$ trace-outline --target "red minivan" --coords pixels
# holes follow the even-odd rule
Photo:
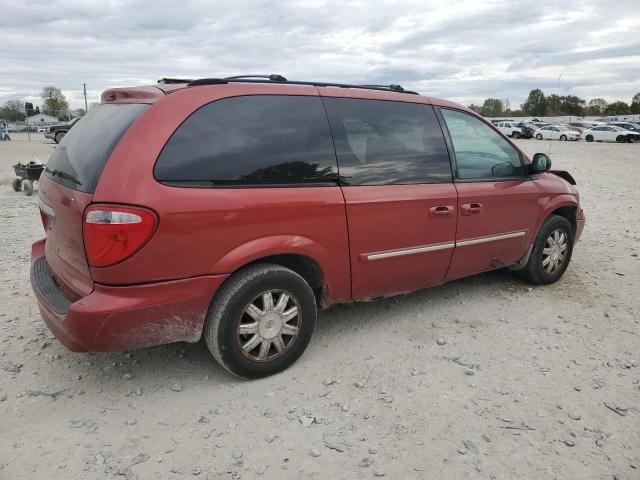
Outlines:
[[[318,307],[401,294],[494,269],[509,267],[534,284],[555,283],[568,267],[574,243],[583,231],[584,217],[572,177],[567,172],[551,171],[549,158],[541,153],[530,159],[483,118],[462,106],[408,92],[397,86],[365,86],[289,81],[280,76],[164,81],[156,86],[112,89],[63,139],[51,157],[40,181],[40,210],[47,238],[33,244],[31,279],[42,316],[54,335],[72,351],[125,350],[179,341],[196,342],[203,336],[214,358],[232,374],[250,379],[284,370],[300,356],[312,338]]]

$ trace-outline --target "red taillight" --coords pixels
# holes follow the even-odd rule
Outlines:
[[[157,217],[152,211],[136,207],[129,207],[109,205],[92,205],[85,210],[83,227],[85,248],[89,265],[93,267],[103,267],[115,264],[124,260],[132,255],[146,243],[154,232],[157,224]]]

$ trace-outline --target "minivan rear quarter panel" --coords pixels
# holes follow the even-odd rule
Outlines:
[[[323,267],[324,284],[332,287],[325,294],[325,302],[347,301],[351,299],[348,239],[343,197],[339,186],[254,188],[191,188],[167,186],[160,183],[153,176],[154,165],[166,142],[185,119],[200,107],[223,98],[246,95],[283,95],[318,96],[317,88],[302,86],[260,86],[226,85],[224,89],[215,85],[194,87],[174,92],[153,104],[126,133],[114,151],[103,173],[93,198],[93,202],[122,203],[144,206],[155,210],[159,216],[158,229],[150,241],[132,257],[116,265],[104,268],[91,268],[91,275],[97,283],[113,285],[141,283],[206,275],[229,273],[255,260],[276,254],[296,254],[308,256]]]

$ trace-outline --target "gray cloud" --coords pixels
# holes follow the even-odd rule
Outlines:
[[[3,2],[0,14],[0,101],[9,98],[36,98],[44,85],[56,85],[65,91],[73,108],[82,106],[82,83],[86,81],[92,102],[108,87],[152,83],[164,76],[196,77],[260,72],[285,74],[288,78],[361,83],[398,83],[422,93],[468,103],[491,97],[509,99],[514,106],[522,102],[533,87],[555,92],[559,74],[563,74],[559,91],[591,98],[597,96],[628,101],[640,88],[640,41],[637,36],[640,20],[637,0],[567,0],[497,1],[447,0],[394,2],[389,0],[305,1],[240,1],[223,3],[195,0],[173,2],[70,0],[31,1],[27,2]]]

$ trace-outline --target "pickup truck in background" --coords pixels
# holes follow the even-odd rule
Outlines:
[[[58,144],[66,134],[82,117],[76,117],[69,121],[68,123],[56,125],[53,125],[47,128],[44,134],[45,138],[53,139]]]

